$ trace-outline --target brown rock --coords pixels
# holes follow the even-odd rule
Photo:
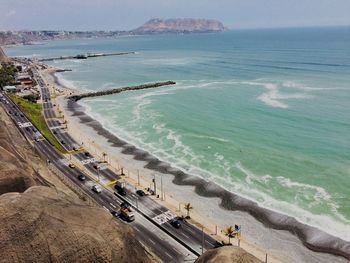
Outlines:
[[[248,253],[244,250],[238,247],[232,246],[226,246],[224,247],[223,247],[206,251],[205,253],[196,260],[196,263],[218,263],[216,262],[225,263],[263,263],[259,259]]]

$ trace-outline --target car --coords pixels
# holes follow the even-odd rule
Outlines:
[[[170,223],[172,226],[178,229],[181,227],[181,221],[178,219],[173,219]]]
[[[84,154],[87,158],[88,156],[89,158],[90,154],[89,152],[85,152]]]
[[[123,196],[127,195],[127,193],[125,189],[126,188],[118,188],[117,190],[119,194]]]
[[[24,117],[24,115],[22,114],[19,115],[22,117]]]
[[[78,176],[78,179],[81,181],[85,181],[86,179],[85,175],[81,174]]]
[[[18,113],[16,112],[13,114],[16,116],[18,116]]]
[[[93,166],[95,169],[99,169],[100,168],[98,164],[93,164]]]
[[[64,145],[65,145],[65,143],[62,139],[61,141],[61,144]]]
[[[10,111],[7,112],[10,114],[12,114],[12,112]]]
[[[144,196],[147,194],[142,190],[137,190],[136,193],[140,196]]]
[[[28,131],[30,131],[29,127],[24,128]]]
[[[92,188],[93,191],[97,193],[101,193],[102,191],[101,187],[98,185],[94,185]]]
[[[75,164],[71,163],[69,163],[69,167],[73,169],[76,167]]]
[[[34,128],[32,128],[32,131],[34,132],[38,131]]]
[[[53,134],[57,134],[57,131],[55,130],[53,130]]]
[[[125,208],[130,208],[131,206],[127,201],[123,201],[125,202],[121,203],[120,207],[124,209]]]

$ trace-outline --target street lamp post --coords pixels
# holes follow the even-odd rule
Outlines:
[[[203,255],[204,247],[204,228],[202,224],[202,251],[201,251]]]

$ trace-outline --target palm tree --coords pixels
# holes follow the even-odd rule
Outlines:
[[[234,237],[236,232],[233,226],[231,226],[227,227],[224,231],[224,235],[228,237],[229,239],[229,245],[230,243],[230,239]]]
[[[190,210],[194,209],[193,208],[190,203],[188,203],[184,205],[185,210],[187,210],[187,214],[186,218],[190,219],[188,218],[190,218],[189,214]]]

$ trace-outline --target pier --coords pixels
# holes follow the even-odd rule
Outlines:
[[[80,54],[73,56],[64,56],[49,58],[39,59],[40,62],[51,61],[58,60],[77,59],[84,59],[100,57],[111,56],[117,56],[133,54],[137,53],[135,52],[119,52],[117,53],[106,53],[90,54],[92,53],[84,54]]]
[[[114,94],[123,92],[128,91],[138,90],[154,88],[171,85],[175,85],[177,83],[173,81],[166,81],[164,82],[158,82],[133,86],[119,88],[108,90],[93,92],[70,96],[69,99],[76,101],[77,101],[84,98],[102,96]]]

